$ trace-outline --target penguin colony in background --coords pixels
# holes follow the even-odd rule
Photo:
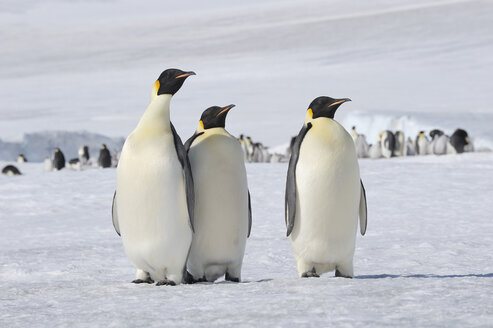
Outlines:
[[[406,140],[404,132],[399,130],[394,132],[387,130],[380,132],[375,144],[368,145],[365,135],[356,133],[356,127],[352,126],[351,135],[356,148],[357,158],[373,158],[371,159],[398,157],[403,156],[428,155],[432,154],[436,155],[457,154],[474,151],[474,147],[466,131],[462,129],[457,129],[450,137],[442,131],[438,129],[431,130],[428,137],[424,131],[420,131],[413,141],[409,136]]]
[[[221,277],[233,282],[241,282],[241,271],[246,243],[252,228],[252,212],[245,163],[255,157],[255,147],[250,137],[241,136],[238,140],[225,129],[226,116],[234,105],[208,107],[202,114],[195,132],[184,145],[170,120],[170,102],[188,78],[196,73],[167,68],[158,78],[152,89],[150,102],[133,132],[128,136],[123,147],[117,169],[116,189],[113,196],[112,219],[117,234],[121,236],[125,253],[136,268],[134,283],[155,283],[159,285],[174,285],[182,283],[212,282]],[[290,238],[300,277],[316,277],[331,270],[339,277],[353,278],[353,259],[358,221],[361,234],[365,234],[367,225],[366,196],[361,178],[354,144],[349,133],[333,119],[336,111],[349,98],[335,99],[328,97],[318,97],[309,105],[303,127],[290,148],[291,154],[286,184],[286,218],[287,234]]]

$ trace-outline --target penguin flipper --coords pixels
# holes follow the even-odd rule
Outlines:
[[[119,236],[121,236],[120,232],[118,219],[116,207],[116,190],[113,197],[112,206],[112,220],[114,228],[116,232]]]
[[[247,239],[250,236],[252,224],[252,218],[251,203],[251,199],[249,189],[248,192],[248,230]]]
[[[301,144],[306,134],[313,125],[309,122],[306,126],[304,125],[300,131],[293,144],[291,151],[291,156],[289,162],[287,177],[285,197],[285,221],[287,228],[287,236],[289,236],[293,230],[296,212],[296,167],[299,156]]]
[[[192,144],[195,139],[203,134],[204,134],[204,132],[200,132],[200,133],[195,132],[185,143],[184,146],[186,152],[188,153],[189,150]]]
[[[192,172],[190,164],[187,153],[183,144],[172,123],[170,123],[172,134],[173,132],[174,143],[178,158],[181,164],[185,178],[186,195],[187,205],[189,215],[190,225],[193,233],[194,231],[194,227],[193,223],[194,217],[194,198],[194,186]]]
[[[360,178],[361,186],[361,191],[359,209],[360,230],[361,235],[365,235],[367,227],[367,207],[366,194],[365,189],[363,183]]]

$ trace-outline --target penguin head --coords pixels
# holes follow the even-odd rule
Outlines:
[[[216,128],[220,127],[223,128],[225,127],[225,122],[227,114],[235,105],[231,104],[224,107],[214,106],[208,108],[203,112],[199,122],[199,128],[205,129]]]
[[[435,138],[435,136],[439,137],[443,135],[444,133],[444,132],[438,129],[434,129],[429,132],[429,136],[433,139]]]
[[[107,146],[104,144],[103,143],[101,149],[107,149]]]
[[[457,129],[456,129],[452,135],[453,136],[457,139],[462,141],[466,145],[470,143],[470,138],[469,140],[468,133],[464,130],[459,128]]]
[[[192,71],[187,72],[177,69],[168,69],[163,71],[159,77],[156,81],[151,95],[151,100],[156,96],[164,94],[169,94],[173,95],[180,89],[187,77],[193,75],[197,75]]]
[[[427,141],[427,135],[426,137],[425,131],[420,131],[418,134],[418,138],[425,138]]]
[[[57,146],[57,148],[55,148],[55,151],[54,149],[55,153],[61,152],[60,151],[60,150]]]
[[[343,102],[352,101],[348,98],[335,99],[330,97],[325,96],[321,96],[314,99],[311,103],[306,113],[310,116],[310,118],[314,119],[322,117],[329,118],[333,119],[336,111]]]

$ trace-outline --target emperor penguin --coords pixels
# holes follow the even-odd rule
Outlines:
[[[369,146],[366,140],[366,136],[363,134],[358,134],[355,145],[358,159],[359,158],[365,158],[369,157]]]
[[[468,135],[466,131],[462,129],[459,128],[454,131],[450,138],[450,143],[451,145],[455,151],[455,153],[461,153],[469,151],[474,151],[474,147],[473,147]]]
[[[350,135],[334,118],[335,113],[340,105],[351,100],[347,98],[338,99],[322,96],[313,100],[306,113],[305,122],[294,143],[288,169],[285,199],[285,216],[287,231],[297,264],[297,270],[300,277],[318,277],[322,273],[335,270],[335,276],[353,278],[353,257],[355,249],[355,241],[359,215],[360,233],[365,235],[367,224],[367,213],[365,189],[361,180],[354,143]]]
[[[356,146],[357,142],[357,139],[359,134],[358,134],[356,130],[356,126],[352,126],[351,131],[350,133],[353,140]]]
[[[428,153],[429,143],[428,139],[425,134],[424,131],[420,131],[417,136],[416,139],[415,143],[416,155],[427,155]]]
[[[2,170],[2,174],[9,176],[21,175],[22,174],[16,166],[10,165],[6,165]]]
[[[23,163],[27,162],[27,160],[23,154],[19,154],[19,156],[17,158],[17,163]]]
[[[254,147],[252,140],[250,136],[247,136],[246,140],[245,141],[246,157],[246,161],[250,163],[253,159],[253,155]]]
[[[59,149],[61,148],[55,148],[52,159],[53,169],[58,170],[60,170],[64,168],[65,166],[65,158],[63,152]]]
[[[102,146],[99,153],[98,162],[98,166],[102,168],[108,168],[112,166],[112,158],[110,152],[105,144],[102,144]]]
[[[369,149],[368,153],[370,158],[373,159],[378,159],[382,157],[382,152],[381,148],[380,137],[375,144],[371,144],[369,147]]]
[[[44,160],[43,164],[44,170],[45,171],[50,172],[48,171],[53,171],[53,162],[52,160],[48,155]]]
[[[190,165],[182,142],[170,120],[170,102],[173,96],[181,87],[186,79],[196,73],[173,69],[166,69],[158,78],[151,93],[151,101],[133,132],[127,137],[122,150],[117,169],[116,191],[113,198],[112,215],[114,228],[121,237],[126,254],[137,269],[135,283],[152,283],[157,280],[157,285],[175,285],[181,283],[192,239],[193,225],[193,181]]]
[[[195,200],[194,234],[187,264],[187,282],[207,281],[212,282],[224,275],[227,281],[239,282],[241,278],[241,270],[247,238],[250,234],[252,223],[250,195],[248,189],[246,172],[243,151],[237,139],[225,130],[225,122],[227,114],[235,105],[232,104],[224,107],[214,106],[204,110],[195,133],[185,144],[188,154],[194,180]]]
[[[416,152],[415,148],[415,144],[411,137],[408,137],[406,143],[405,152],[405,156],[414,156]]]
[[[79,147],[78,153],[79,163],[80,161],[81,165],[85,165],[89,163],[90,156],[89,153],[89,149],[87,145],[86,145]]]
[[[395,140],[394,151],[394,155],[397,156],[405,156],[406,149],[406,141],[404,132],[400,130],[399,130],[394,133]]]
[[[395,137],[393,133],[389,130],[385,130],[380,133],[381,150],[382,154],[383,157],[388,158],[394,157],[395,141]]]

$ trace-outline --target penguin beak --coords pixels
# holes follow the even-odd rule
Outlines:
[[[330,107],[338,105],[348,101],[351,101],[351,99],[347,98],[344,98],[340,99],[329,105],[328,107]]]
[[[192,71],[190,71],[175,77],[175,79],[181,78],[185,78],[192,75],[196,75],[196,73]]]
[[[222,110],[215,116],[217,117],[233,108],[234,107],[236,106],[233,104],[231,104],[227,106],[221,108]]]

